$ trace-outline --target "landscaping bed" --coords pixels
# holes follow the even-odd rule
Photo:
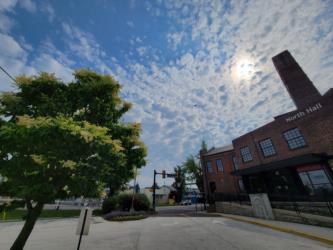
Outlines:
[[[123,211],[113,211],[113,212],[106,214],[102,217],[106,220],[111,221],[127,221],[144,219],[148,217],[148,215],[146,212],[140,211],[131,212]]]

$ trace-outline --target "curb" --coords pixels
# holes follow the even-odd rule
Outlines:
[[[315,235],[301,231],[300,231],[293,229],[281,227],[279,226],[271,225],[263,223],[245,219],[227,215],[221,214],[220,213],[221,217],[222,217],[230,219],[247,223],[252,224],[263,227],[269,228],[274,230],[292,234],[306,238],[324,243],[331,245],[333,245],[333,240],[322,236]]]
[[[46,217],[38,218],[37,221],[43,220],[47,220],[62,219],[66,219],[79,218],[79,216],[74,216],[70,217]],[[20,219],[13,219],[9,220],[0,220],[0,225],[1,223],[14,222],[23,222],[26,220]]]

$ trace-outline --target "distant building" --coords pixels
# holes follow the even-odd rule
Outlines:
[[[155,193],[156,204],[164,204],[168,203],[169,194],[171,191],[175,191],[175,189],[173,187],[164,185],[159,188],[156,188]],[[153,190],[151,187],[147,187],[140,190],[140,193],[144,193],[148,198],[151,204],[152,204],[153,198]]]
[[[282,195],[305,195],[312,196],[333,195],[333,91],[332,87],[322,96],[288,51],[284,51],[273,58],[273,62],[282,80],[297,108],[296,110],[275,117],[274,121],[232,140],[233,147],[230,146],[201,153],[201,158],[204,176],[206,195],[213,195],[217,192],[224,193],[237,193],[243,191],[249,193],[267,193],[271,197]],[[220,171],[222,165],[224,168],[224,172]]]
[[[206,152],[201,152],[201,156],[202,166],[204,166],[204,179],[205,193],[212,195],[217,192],[220,193],[231,193],[235,194],[241,191],[237,185],[236,185],[238,178],[232,175],[231,176],[231,172],[238,168],[234,164],[234,159],[235,155],[234,150],[232,145],[222,147],[214,148]]]

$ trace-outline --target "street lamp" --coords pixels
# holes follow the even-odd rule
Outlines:
[[[131,204],[130,213],[134,211],[134,199],[136,187],[137,170],[137,169],[136,165],[134,168],[134,180],[133,189],[132,200]],[[131,150],[139,149],[140,147],[137,145],[136,145],[132,147]]]

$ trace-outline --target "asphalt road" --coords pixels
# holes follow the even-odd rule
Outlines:
[[[156,207],[156,211],[158,212],[158,216],[163,217],[169,217],[188,216],[200,216],[200,212],[203,211],[203,207],[204,208],[202,204],[193,205],[195,204],[191,205],[183,206],[164,206]]]
[[[190,217],[185,215],[181,217],[151,217],[143,220],[126,222],[107,222],[100,218],[95,218],[91,226],[89,235],[83,237],[81,249],[118,249],[144,249],[151,250],[159,249],[163,250],[192,249],[251,249],[255,250],[266,249],[314,249],[318,250],[323,249],[329,249],[329,247],[321,243],[313,241],[286,233],[279,232],[265,228],[220,217]],[[43,250],[76,249],[78,238],[75,234],[77,219],[60,219],[56,220],[42,220],[38,222],[31,236],[28,241],[25,249],[30,250]],[[15,238],[23,223],[10,223],[0,223],[0,250],[9,249],[11,244]]]

